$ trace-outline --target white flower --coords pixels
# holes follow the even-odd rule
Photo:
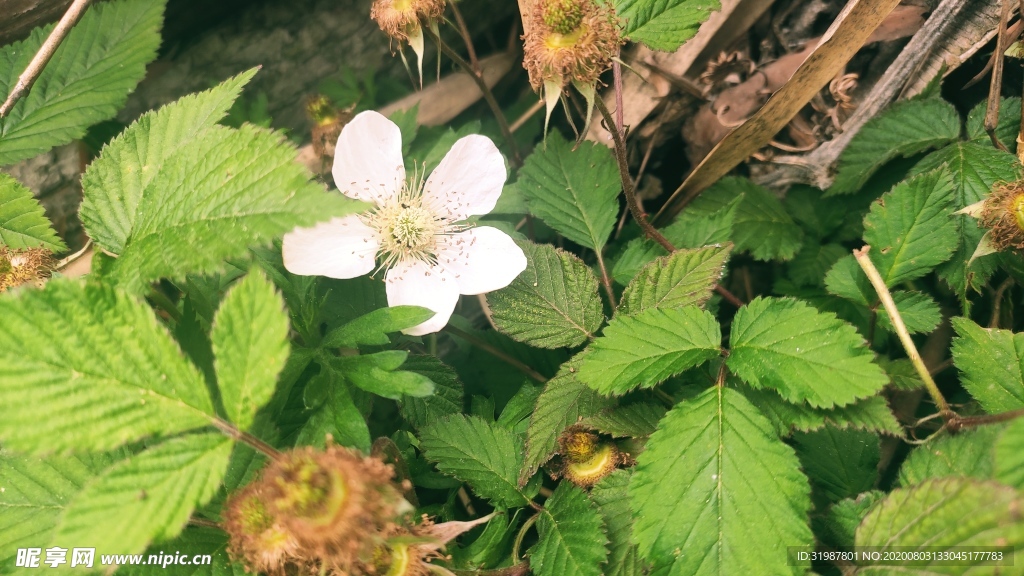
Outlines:
[[[402,156],[401,133],[397,125],[375,111],[359,113],[344,127],[336,146],[333,176],[340,191],[348,197],[373,203],[375,208],[362,214],[336,218],[311,228],[297,228],[283,237],[283,263],[291,273],[349,279],[383,269],[389,306],[410,305],[426,307],[436,313],[431,319],[404,332],[415,336],[436,332],[446,325],[461,294],[474,295],[507,287],[528,265],[524,254],[508,235],[493,227],[458,224],[470,216],[486,214],[494,208],[506,178],[505,162],[492,140],[474,134],[458,140],[425,182],[415,174],[407,179]]]

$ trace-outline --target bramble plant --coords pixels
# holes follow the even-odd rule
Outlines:
[[[428,45],[475,80],[488,107],[458,126],[419,127],[416,107],[385,117],[366,103],[310,97],[317,152],[330,168],[321,178],[296,161],[297,146],[267,125],[227,118],[256,68],[142,115],[103,145],[83,168],[80,216],[92,249],[72,254],[25,183],[0,172],[0,573],[52,572],[153,574],[148,555],[174,559],[172,574],[472,574],[557,576],[735,574],[1023,574],[1024,516],[1024,334],[1016,308],[1024,278],[1024,171],[1015,155],[1022,102],[1006,97],[990,138],[984,102],[964,116],[932,86],[872,117],[851,139],[826,190],[800,184],[772,191],[737,171],[667,210],[668,222],[648,219],[622,119],[620,47],[631,41],[662,52],[679,49],[720,6],[713,0],[522,0],[523,97],[498,98],[485,80],[458,6],[438,0],[374,0],[371,15],[400,51],[407,43],[421,63]],[[90,7],[0,123],[0,167],[82,138],[90,127],[114,117],[158,53],[165,0],[109,0]],[[10,94],[53,26],[0,49],[0,96]],[[609,142],[570,141],[550,114],[558,101],[586,127],[595,106]],[[895,560],[797,554],[855,549],[910,553]],[[507,122],[539,98],[548,108],[544,123]],[[987,564],[949,561],[964,551],[988,551]],[[84,278],[66,271],[83,254],[92,261]],[[70,564],[75,549],[95,550],[87,566]],[[601,97],[602,77],[613,85],[608,103]],[[176,562],[209,554],[211,565]],[[467,56],[448,41],[465,39]]]

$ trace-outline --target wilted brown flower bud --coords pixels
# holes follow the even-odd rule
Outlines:
[[[629,460],[628,456],[622,454],[612,442],[603,442],[598,435],[579,426],[571,426],[559,438],[560,453],[563,459],[560,474],[579,487],[589,488],[611,473],[620,465],[624,464]]]
[[[987,200],[985,200],[980,213],[980,225],[990,229],[989,242],[994,250],[1001,251],[1011,248],[1020,250],[1024,249],[1024,180],[1014,182],[1003,182],[996,184]]]
[[[11,288],[30,283],[40,285],[49,277],[53,267],[53,261],[51,253],[43,248],[35,248],[19,250],[14,250],[0,245],[0,293],[4,292]]]

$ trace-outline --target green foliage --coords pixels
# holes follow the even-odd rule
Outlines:
[[[533,573],[539,576],[560,576],[568,574],[583,576],[602,576],[601,567],[608,553],[602,518],[585,493],[570,482],[561,482],[547,501],[537,520],[538,542],[529,551],[530,563]]]
[[[952,183],[950,173],[944,169],[920,175],[897,185],[874,204],[864,222],[864,240],[873,247],[869,254],[887,285],[891,287],[903,282],[921,277],[950,258],[956,247],[956,227],[951,217]]]
[[[548,245],[520,242],[528,261],[527,268],[509,286],[488,294],[487,301],[492,313],[492,319],[497,329],[518,341],[544,348],[575,347],[593,337],[604,321],[603,307],[598,291],[598,282],[592,270],[576,256]]]
[[[816,529],[816,533],[820,533],[825,543],[838,547],[854,547],[856,530],[867,513],[874,505],[885,497],[885,493],[877,490],[873,490],[862,493],[855,498],[847,498],[830,507]]]
[[[949,476],[982,479],[991,479],[993,471],[993,447],[1002,430],[1001,426],[987,426],[974,429],[966,430],[955,435],[945,435],[913,449],[900,468],[899,485],[906,487],[920,484],[929,479],[951,477]]]
[[[938,303],[929,295],[914,291],[893,291],[892,296],[900,316],[909,332],[927,334],[932,332],[938,325],[943,318]],[[890,332],[894,332],[888,313],[883,306],[878,306],[878,326],[882,329]]]
[[[85,485],[66,508],[56,535],[56,542],[74,542],[76,546],[93,547],[103,551],[122,551],[129,554],[142,552],[150,541],[171,539],[181,531],[196,506],[203,504],[212,497],[221,483],[232,448],[232,441],[217,432],[198,435],[178,437],[143,451],[116,464]]]
[[[537,399],[527,432],[526,451],[524,466],[519,476],[519,484],[524,486],[540,466],[547,462],[556,448],[559,435],[570,425],[575,423],[580,419],[597,414],[611,402],[575,377],[580,363],[575,358],[563,365],[558,374],[547,382]]]
[[[627,437],[638,438],[648,436],[655,431],[659,422],[666,412],[665,408],[661,405],[646,403],[636,403],[604,409],[600,412],[581,421],[583,425],[613,437]]]
[[[49,220],[45,217],[43,208],[34,197],[32,191],[22,185],[12,176],[0,172],[0,245],[15,249],[42,247],[54,252],[60,252],[66,248],[62,240],[58,237]]]
[[[726,177],[709,188],[691,204],[690,210],[711,212],[729,209],[736,197],[743,195],[736,212],[731,239],[737,250],[750,252],[757,260],[791,260],[802,245],[803,231],[786,211],[779,199],[768,190],[744,178]]]
[[[807,523],[810,489],[793,450],[778,439],[771,424],[741,394],[729,388],[715,387],[677,405],[663,420],[640,456],[628,489],[634,516],[634,538],[643,556],[654,564],[656,573],[678,575],[703,573],[736,574],[797,574],[797,568],[787,566],[785,546],[812,545],[813,538]]]
[[[949,478],[928,481],[914,487],[894,490],[870,511],[856,532],[856,546],[878,546],[885,550],[897,547],[902,552],[912,552],[916,549],[940,550],[958,546],[1005,546],[1018,547],[1024,544],[1024,521],[1016,511],[1024,504],[1019,493],[1011,488],[994,483],[958,478]],[[912,565],[930,574],[961,574],[965,572],[964,567],[921,562]],[[894,566],[863,566],[857,574],[892,574]],[[969,511],[970,521],[965,521],[965,511]]]
[[[477,494],[492,501],[497,507],[506,508],[521,506],[527,503],[535,490],[525,491],[518,486],[517,479],[523,464],[522,442],[509,430],[499,425],[490,423],[477,416],[453,415],[422,428],[420,432],[420,446],[427,459],[437,463],[438,470],[470,485]]]
[[[325,437],[329,433],[337,443],[343,446],[357,449],[365,453],[370,451],[372,441],[370,431],[363,415],[353,400],[353,393],[344,382],[341,375],[337,374],[330,368],[322,367],[321,372],[307,386],[307,393],[311,387],[320,387],[323,391],[322,401],[317,405],[308,407],[315,409],[303,426],[296,440],[297,445],[310,445],[323,448],[326,444]]]
[[[434,393],[434,384],[427,376],[414,372],[399,370],[408,356],[408,352],[401,350],[388,350],[369,354],[354,356],[340,356],[329,360],[331,367],[339,374],[344,375],[345,379],[357,387],[374,394],[395,400],[407,396],[424,397]]]
[[[1014,334],[1007,330],[982,328],[967,318],[953,318],[952,323],[958,336],[953,342],[952,351],[954,362],[961,374],[961,383],[986,411],[994,413],[1024,408],[1024,334]]]
[[[0,566],[9,567],[14,565],[14,555],[18,548],[41,547],[49,544],[61,515],[69,503],[84,486],[115,461],[113,455],[101,454],[69,455],[53,455],[42,458],[34,456],[22,456],[0,451],[0,512],[0,542],[4,543],[0,551]]]
[[[0,435],[6,448],[26,451],[79,450],[103,451],[153,434],[170,434],[208,425],[215,414],[202,374],[182,357],[181,352],[149,307],[138,300],[108,288],[71,281],[53,281],[44,290],[30,291],[0,299],[0,411]]]
[[[684,42],[694,35],[701,24],[709,17],[711,12],[720,9],[718,0],[616,0],[615,5],[617,14],[625,23],[624,33],[630,40],[643,43],[656,50],[675,51]]]
[[[249,428],[253,421],[256,410],[267,402],[273,394],[278,374],[282,370],[290,354],[287,339],[289,327],[283,301],[263,275],[256,272],[250,274],[231,289],[225,297],[215,317],[211,337],[215,366],[221,398],[229,420],[242,430]]]
[[[308,226],[327,218],[358,211],[363,205],[328,193],[308,180],[309,174],[295,162],[296,150],[276,133],[246,124],[237,130],[215,125],[252,73],[248,73],[197,96],[182,99],[140,119],[107,146],[83,177],[82,223],[102,248],[119,256],[106,272],[114,279],[134,288],[158,278],[182,278],[189,273],[209,273],[222,268],[224,259],[245,256],[250,246],[259,245],[297,226]],[[222,162],[209,162],[207,158],[220,158]]]
[[[813,285],[820,284],[828,271],[842,258],[850,252],[841,245],[832,243],[823,245],[813,242],[806,243],[789,264],[790,277],[797,285]]]
[[[848,428],[876,432],[898,437],[903,436],[903,430],[890,409],[884,397],[876,395],[839,407],[829,409],[813,407],[806,403],[788,403],[775,391],[768,389],[756,390],[742,385],[739,390],[772,422],[780,436],[787,436],[793,431],[809,432],[819,430],[827,425],[842,429]]]
[[[906,100],[895,104],[870,120],[858,131],[841,155],[835,180],[826,195],[848,194],[858,191],[876,171],[889,161],[899,156],[909,156],[950,143],[958,139],[960,134],[960,118],[953,105],[936,98]]]
[[[360,346],[380,346],[390,344],[390,340],[387,334],[410,328],[428,320],[435,314],[431,311],[425,308],[414,306],[397,306],[376,309],[329,332],[322,341],[322,346],[330,348],[356,348]]]
[[[880,368],[871,362],[872,355],[854,329],[831,314],[819,312],[805,303],[790,299],[758,298],[740,310],[733,321],[730,354],[726,364],[736,375],[755,388],[773,388],[789,402],[806,402],[817,408],[843,406],[876,393],[889,381]]]
[[[876,434],[849,428],[843,429],[827,426],[820,430],[810,433],[797,433],[793,436],[796,451],[804,471],[810,478],[813,490],[830,502],[837,502],[870,489],[875,485],[878,476],[877,467],[880,457],[879,438]]]
[[[994,446],[994,478],[1004,484],[1015,487],[1019,490],[1024,490],[1024,419],[1018,419],[1002,430]]]
[[[463,408],[463,384],[454,370],[433,356],[427,355],[410,355],[403,365],[403,369],[426,376],[435,384],[435,392],[432,396],[422,397],[408,396],[402,399],[400,407],[403,415],[411,425],[418,428],[449,415],[460,413]]]
[[[979,142],[964,142],[948,146],[929,155],[916,165],[912,173],[921,173],[936,169],[945,164],[953,175],[953,197],[951,209],[955,212],[986,198],[993,185],[1000,181],[1010,181],[1016,178],[1020,170],[1020,166],[1011,154]],[[995,270],[995,257],[980,257],[967,266],[985,231],[977,225],[977,221],[966,215],[954,215],[953,220],[956,230],[956,250],[951,259],[939,266],[938,273],[949,286],[963,297],[969,288],[978,290]]]
[[[1017,144],[1016,140],[1021,124],[1021,98],[1017,97],[1001,98],[999,109],[998,122],[995,130],[997,137],[1010,152],[1014,151]],[[982,100],[968,114],[966,125],[967,137],[972,141],[991,144],[991,140],[984,127],[984,120],[988,105],[987,100]]]
[[[632,531],[633,521],[627,491],[632,471],[619,469],[607,476],[594,486],[590,493],[591,500],[596,504],[601,515],[609,542],[609,554],[602,573],[606,576],[638,576],[646,573],[645,564],[639,555],[638,548],[632,541]]]
[[[686,308],[670,309],[651,308],[636,315],[617,317],[611,321],[600,338],[596,339],[581,359],[578,378],[602,394],[624,394],[638,387],[649,388],[687,369],[698,365],[720,354],[721,333],[718,323],[710,313],[691,306]]]
[[[711,246],[695,250],[678,250],[669,256],[658,259],[646,266],[626,288],[618,308],[623,314],[634,315],[650,308],[668,309],[692,306],[703,306],[711,296],[714,287],[722,277],[725,264],[731,250],[731,245],[727,244],[723,246]]]
[[[96,4],[89,8],[59,46],[27,95],[15,105],[7,117],[0,119],[0,166],[11,164],[83,136],[90,126],[113,117],[145,74],[147,64],[157,57],[165,0],[120,0]],[[53,29],[51,25],[35,29],[26,40],[0,48],[0,100],[6,99],[30,61]]]
[[[536,149],[527,159],[520,172],[516,186],[528,200],[530,211],[569,240],[590,249],[601,251],[615,224],[619,207],[617,201],[620,185],[615,161],[610,150],[606,146],[584,141],[577,150],[573,150],[574,144],[553,131],[544,144]]]

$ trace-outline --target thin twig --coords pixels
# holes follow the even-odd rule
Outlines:
[[[655,241],[671,253],[677,249],[649,222],[639,205],[634,185],[629,173],[626,149],[621,131],[617,129],[614,121],[602,98],[596,96],[595,104],[602,115],[613,138],[615,156],[618,163],[621,183],[627,200],[627,205],[635,220],[644,232],[647,237]]]
[[[538,112],[543,109],[545,104],[543,100],[539,100],[533,104],[532,106],[510,125],[510,131],[514,133],[528,121]]]
[[[938,388],[922,359],[912,339],[885,283],[869,257],[870,246],[865,246],[861,249],[853,251],[854,256],[873,286],[890,318],[892,324],[907,354],[944,419],[950,421],[956,417]]]
[[[214,418],[212,421],[213,426],[228,436],[237,441],[243,442],[269,458],[277,460],[280,456],[280,452],[276,449],[268,444],[246,432],[239,430],[231,424],[219,418]]]
[[[28,92],[69,32],[84,12],[90,0],[75,0],[50,34],[19,78],[5,101],[0,107],[0,118],[6,117],[12,110],[16,102]]]
[[[505,116],[494,96],[484,79],[481,72],[474,70],[473,66],[462,57],[429,28],[425,28],[438,44],[444,54],[450,58],[472,78],[477,85],[496,119],[512,155],[513,164],[517,167],[523,164],[519,148]]]
[[[477,347],[491,354],[516,368],[531,378],[540,383],[546,383],[548,379],[524,363],[519,360],[514,358],[490,344],[462,330],[451,325],[447,325],[443,330],[468,342],[472,345]]]
[[[998,123],[1000,100],[1004,63],[1005,58],[1001,47],[1005,41],[1010,13],[1011,0],[1003,0],[1002,11],[998,26],[997,39],[992,71],[990,87],[984,121],[984,127],[995,147],[1006,152],[1006,147],[999,139],[996,130]]]
[[[480,71],[479,63],[472,40],[472,38],[465,21],[457,5],[457,1],[448,3],[451,8],[455,17],[457,25],[466,47],[469,60],[474,70],[478,72]]]
[[[1005,292],[1014,282],[1013,278],[1009,277],[1003,282],[1000,285],[995,292],[993,299],[993,309],[988,328],[998,328],[999,320],[1001,309],[1001,302]]]
[[[954,421],[950,423],[949,428],[952,431],[958,431],[964,428],[1004,422],[1013,420],[1017,418],[1024,417],[1024,409],[1019,409],[992,415],[970,416],[958,416]]]
[[[618,59],[613,59],[612,65],[613,75],[613,82],[616,106],[616,111],[615,116],[616,120],[615,127],[620,134],[624,134],[624,122],[623,83],[622,78],[621,65]]]
[[[189,518],[188,523],[189,525],[212,528],[223,529],[221,525],[213,521],[206,519],[193,516]]]

